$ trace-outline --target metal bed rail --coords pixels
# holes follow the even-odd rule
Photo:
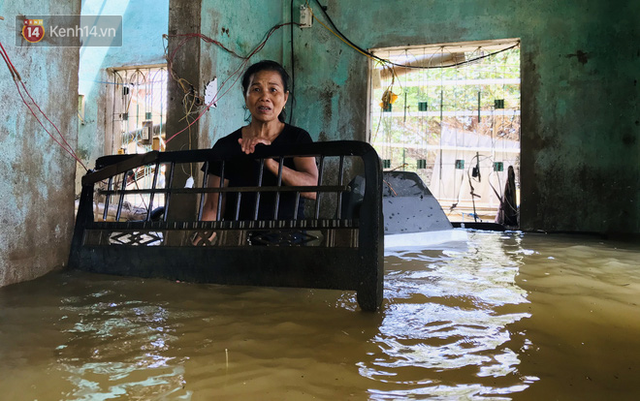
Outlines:
[[[219,163],[222,179],[226,166],[232,159],[211,149],[173,152],[153,152],[137,155],[114,155],[98,159],[95,169],[84,176],[69,260],[70,268],[100,273],[222,284],[355,290],[361,309],[370,311],[378,308],[382,300],[383,262],[382,173],[379,159],[374,149],[363,141],[337,141],[295,145],[274,154],[269,147],[259,147],[254,154],[245,157],[247,163],[259,163],[261,176],[255,186],[207,188],[209,163]],[[281,180],[283,160],[295,156],[315,157],[320,171],[316,186],[285,186]],[[202,221],[205,196],[223,197],[233,193],[238,200],[236,204],[227,206],[235,209],[235,219]],[[293,194],[297,210],[302,193],[316,192],[316,200],[307,201],[304,218],[279,218],[279,198],[285,194]],[[280,165],[276,186],[262,183],[266,158],[277,159]],[[240,198],[250,194],[255,203],[253,219],[239,219]],[[175,176],[181,170],[194,172],[198,183],[190,187],[177,186]],[[273,215],[259,217],[258,208],[264,196],[275,196]],[[194,234],[207,239],[214,231],[216,240],[205,240],[194,246]],[[132,208],[138,210],[134,215],[125,213]]]

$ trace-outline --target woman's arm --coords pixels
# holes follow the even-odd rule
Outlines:
[[[293,157],[295,168],[294,170],[283,165],[282,180],[285,185],[292,186],[314,186],[318,185],[318,171],[315,158],[313,157]],[[265,165],[270,172],[277,176],[278,175],[279,163],[273,159],[265,159]],[[300,196],[310,199],[316,199],[316,192],[303,192]]]
[[[218,220],[217,212],[218,208],[218,201],[220,197],[220,193],[211,192],[205,195],[205,203],[203,208],[202,221],[209,221]],[[207,187],[212,188],[220,188],[220,177],[215,175],[209,175]],[[222,200],[222,206],[221,213],[224,213],[225,200],[223,195]],[[225,179],[224,184],[225,188],[228,184],[229,180]]]
[[[218,202],[220,198],[220,193],[206,193],[205,197],[205,201],[203,209],[202,220],[205,221],[209,221],[218,220],[217,209],[218,211]],[[199,246],[212,243],[216,237],[216,231],[211,232],[197,233],[192,239],[193,245]],[[220,177],[215,175],[209,175],[207,186],[212,188],[216,188],[220,187]],[[222,203],[221,214],[224,214],[225,199],[222,195]],[[224,186],[228,186],[228,180],[224,179]]]

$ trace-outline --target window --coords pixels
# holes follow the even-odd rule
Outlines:
[[[520,63],[519,40],[511,40],[472,42],[432,45],[419,47],[374,49],[372,53],[381,58],[406,67],[378,63],[371,68],[370,141],[382,159],[385,170],[398,169],[417,172],[453,221],[480,219],[494,221],[506,183],[508,167],[513,166],[518,183],[520,156]]]
[[[165,130],[167,103],[166,99],[167,85],[167,71],[166,66],[148,66],[140,67],[109,69],[110,79],[112,86],[111,102],[109,106],[107,126],[107,149],[113,154],[119,153],[123,154],[144,153],[153,149],[157,150],[163,147],[166,134]]]
[[[105,148],[109,154],[126,154],[145,153],[152,150],[163,150],[166,137],[167,81],[168,75],[166,66],[139,66],[139,67],[108,69],[111,87],[107,108],[106,144]],[[130,171],[126,178],[126,189],[149,188],[154,176],[154,168],[148,166],[143,168]],[[125,207],[127,218],[132,218],[141,213],[146,213],[146,208],[150,201],[149,194],[126,195]],[[157,187],[164,188],[164,174],[166,166],[162,165],[159,173]],[[159,205],[164,204],[164,196],[160,193],[154,200],[154,204]]]

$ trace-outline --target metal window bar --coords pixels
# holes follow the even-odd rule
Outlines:
[[[127,177],[135,170],[145,166],[153,166],[159,172],[161,163],[167,163],[171,165],[170,173],[174,171],[176,167],[176,161],[157,161],[158,152],[149,152],[153,155],[151,163],[139,163],[133,168],[124,169],[116,173],[116,175],[106,175],[100,180],[112,179],[118,175],[122,180],[121,189],[111,189],[97,191],[101,195],[111,196],[120,195],[121,198],[127,195],[162,193],[166,195],[166,198],[170,203],[171,195],[175,193],[191,193],[202,194],[210,192],[217,192],[219,197],[226,192],[257,192],[257,187],[240,187],[226,188],[221,185],[220,187],[215,189],[209,188],[173,188],[169,185],[162,188],[158,188],[157,177],[151,189],[127,189]],[[258,188],[259,192],[274,192],[278,193],[285,192],[315,192],[321,196],[326,192],[340,193],[349,190],[344,184],[344,179],[345,167],[344,156],[340,156],[340,165],[339,170],[338,185],[330,186],[319,185],[315,186],[299,187],[295,187],[283,186],[281,181],[278,186]],[[324,164],[325,157],[316,155],[320,160],[320,169],[318,183],[322,184],[324,173]],[[169,184],[172,181],[173,177],[171,173],[169,175]],[[120,201],[118,207],[122,208],[124,202]],[[114,159],[120,156],[112,156]],[[207,181],[203,179],[203,184]],[[113,183],[109,186],[113,188]],[[178,162],[185,163],[183,160]]]
[[[236,202],[234,220],[237,221],[239,220],[240,210],[241,201],[242,197],[242,193],[240,192],[239,191],[236,195]]]
[[[140,189],[110,190],[98,190],[99,195],[119,195],[123,194],[130,195],[149,194],[153,192],[167,194],[196,194],[213,192],[216,193],[237,193],[256,192],[256,187],[226,187],[210,188],[205,188],[158,188],[154,190],[150,189]],[[291,186],[273,187],[262,187],[261,192],[310,192],[331,193],[346,192],[350,190],[348,186],[343,184],[342,186],[337,185],[309,186],[289,187]]]
[[[170,162],[169,167],[169,176],[167,181],[166,182],[165,188],[172,188],[173,184],[175,168],[175,162]],[[163,222],[166,222],[167,220],[169,205],[171,194],[171,192],[165,192],[165,207],[163,215]]]
[[[206,195],[207,194],[203,193],[200,195],[200,199],[198,213],[198,221],[202,220],[203,211],[206,198]],[[208,179],[209,162],[205,161],[203,168],[204,171],[202,184],[202,188],[206,188]]]
[[[218,199],[217,208],[216,212],[217,220],[222,220],[222,192],[218,192]],[[222,161],[221,166],[220,180],[219,187],[220,189],[224,188],[225,167],[225,163],[226,162]]]
[[[157,180],[159,173],[160,168],[160,164],[156,162],[155,167],[155,169],[153,177],[152,186],[153,193],[152,191],[149,196],[149,201],[146,218],[146,222],[151,220],[151,215],[153,207],[154,196],[156,192],[157,186]]]
[[[324,156],[321,156],[320,159],[318,170],[318,186],[322,186],[323,182],[324,164]],[[319,219],[320,206],[322,194],[321,192],[317,192],[316,195],[316,201],[314,213],[314,219]]]
[[[258,176],[258,180],[257,187],[260,188],[262,187],[263,177],[264,171],[265,159],[260,159],[260,163]],[[257,192],[255,196],[254,216],[254,220],[258,220],[259,211],[260,197],[261,193]]]
[[[293,220],[299,220],[298,211],[300,204],[300,199],[301,195],[299,191],[296,191],[295,195],[294,208],[294,213]]]
[[[118,221],[120,220],[121,213],[124,201],[124,199],[126,191],[126,184],[128,173],[132,170],[128,170],[123,173],[122,178],[121,190],[122,190],[119,200],[115,220]]]
[[[111,197],[109,196],[105,196],[105,201],[103,213],[103,220],[107,222],[108,214],[109,202]],[[112,189],[113,181],[113,177],[109,177],[107,189],[110,190]]]
[[[339,161],[338,183],[339,187],[343,185],[344,177],[343,179],[344,171],[344,157],[345,156],[341,155]],[[343,192],[340,192],[336,195],[338,196],[336,210],[336,215],[338,219],[341,219],[342,213],[342,208]]]
[[[279,160],[278,174],[277,181],[277,188],[281,187],[282,183],[282,178],[284,163],[284,159],[282,156]],[[275,196],[274,209],[274,220],[278,220],[279,209],[280,199],[280,191],[277,191]],[[293,214],[297,214],[296,210]]]
[[[126,68],[109,69],[113,82],[111,128],[111,150],[114,154],[120,149],[127,153],[137,153],[140,146],[146,150],[150,150],[153,142],[152,137],[157,135],[164,136],[163,132],[166,115],[166,84],[168,77],[166,66],[162,65],[152,65]],[[145,126],[144,121],[152,121],[150,129],[151,138],[147,138],[142,135]]]
[[[127,195],[136,195],[160,193],[164,194],[166,199],[165,208],[165,214],[172,194],[204,194],[212,192],[218,193],[219,198],[226,192],[243,194],[245,192],[274,192],[278,193],[287,192],[293,192],[297,195],[301,192],[316,192],[320,198],[327,192],[337,194],[336,200],[340,198],[339,194],[350,191],[350,188],[344,184],[345,164],[344,155],[340,155],[340,160],[338,185],[297,186],[293,187],[287,186],[283,186],[281,182],[278,186],[268,187],[223,187],[223,179],[219,188],[170,188],[173,176],[170,172],[169,177],[169,185],[162,188],[157,188],[157,182],[151,189],[126,189],[126,177],[133,171],[142,167],[154,165],[156,169],[163,163],[171,163],[171,172],[175,171],[176,165],[176,161],[156,161],[157,157],[153,158],[154,161],[146,164],[138,164],[134,169],[130,168],[124,173],[116,173],[124,180],[121,189],[103,190],[97,191],[101,195],[111,196],[120,195],[121,198]],[[318,183],[322,184],[324,174],[325,156],[313,155],[320,158],[320,169]],[[135,156],[137,157],[150,155],[153,156],[161,154],[157,152],[150,152],[147,154]],[[223,166],[221,175],[224,175],[225,165],[224,159],[222,162]],[[315,213],[314,219],[319,219],[319,213]],[[108,156],[115,159],[122,156]],[[120,208],[122,207],[122,200],[119,204]],[[337,209],[335,215],[339,215]],[[186,163],[184,160],[179,163]],[[220,207],[222,202],[218,202]],[[106,175],[103,180],[108,178]],[[150,170],[151,166],[146,168]],[[341,202],[345,202],[342,198]]]

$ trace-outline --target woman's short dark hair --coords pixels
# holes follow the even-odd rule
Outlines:
[[[243,76],[242,81],[243,95],[246,96],[252,76],[257,73],[263,71],[274,71],[278,72],[282,80],[284,93],[289,92],[289,83],[290,79],[289,75],[283,67],[277,62],[270,60],[262,60],[248,67]],[[285,122],[286,115],[284,109],[277,118],[282,122]]]

